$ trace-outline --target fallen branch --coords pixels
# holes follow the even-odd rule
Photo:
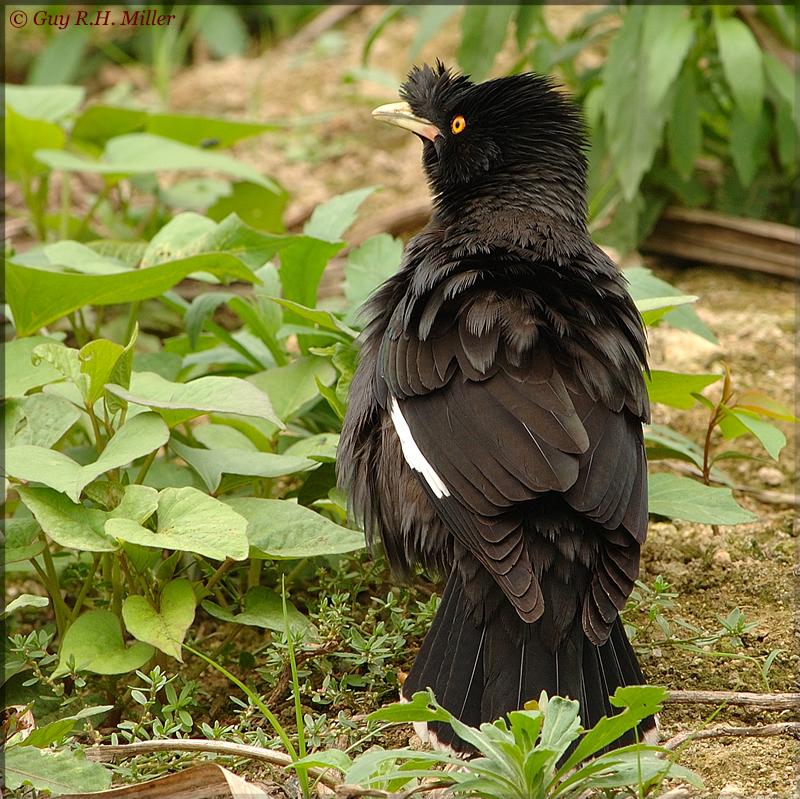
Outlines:
[[[798,278],[797,252],[798,229],[784,224],[720,214],[709,210],[671,207],[665,210],[651,235],[640,246],[641,251],[727,267],[736,267],[794,280]]]
[[[119,757],[129,757],[141,754],[169,751],[214,754],[258,760],[284,768],[292,765],[292,759],[285,753],[260,747],[234,743],[201,739],[168,739],[164,740],[142,741],[120,745],[103,745],[86,748],[86,758],[95,761],[107,761]],[[310,767],[307,772],[311,777],[334,789],[340,784],[336,779],[329,775],[329,771]]]
[[[661,745],[666,749],[673,750],[689,741],[722,737],[771,737],[786,734],[800,734],[800,722],[784,722],[766,725],[742,727],[723,726],[705,730],[680,732]]]
[[[673,690],[669,692],[665,702],[672,704],[702,704],[744,706],[765,710],[781,711],[783,710],[800,709],[800,693],[790,693],[768,694],[746,692]]]

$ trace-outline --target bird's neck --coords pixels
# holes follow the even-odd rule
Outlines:
[[[544,236],[549,247],[563,245],[572,251],[577,240],[588,240],[586,224],[586,188],[582,175],[562,175],[555,177],[533,168],[521,174],[518,170],[511,173],[496,172],[468,185],[445,190],[434,196],[434,222],[456,235],[463,233],[484,244],[507,243],[525,247],[535,246]]]

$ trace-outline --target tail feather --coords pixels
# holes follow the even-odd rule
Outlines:
[[[609,639],[600,646],[591,643],[582,629],[580,615],[556,648],[548,644],[539,624],[521,621],[509,604],[492,618],[477,622],[470,611],[459,574],[454,570],[449,579],[436,617],[401,691],[402,697],[409,700],[416,691],[431,688],[441,704],[462,721],[471,726],[496,719],[538,697],[542,691],[579,700],[583,727],[593,726],[602,717],[617,712],[608,699],[619,686],[644,683],[644,678],[620,620],[614,622]],[[456,736],[448,725],[434,723],[427,728],[434,744],[466,754],[472,753],[470,747]],[[649,719],[640,724],[639,739],[655,730],[655,720]],[[632,734],[615,745],[631,743],[636,736]]]

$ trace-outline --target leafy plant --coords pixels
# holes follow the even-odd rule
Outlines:
[[[344,751],[330,750],[309,756],[302,762],[305,766],[338,768],[347,782],[390,791],[413,788],[420,780],[429,779],[449,787],[447,795],[491,799],[575,799],[592,791],[626,790],[633,796],[647,796],[669,777],[684,779],[697,787],[703,784],[696,775],[674,763],[664,748],[639,743],[604,752],[613,741],[635,729],[638,723],[658,711],[666,691],[660,687],[632,686],[618,689],[610,700],[621,712],[602,719],[590,730],[581,729],[578,702],[542,693],[538,701],[529,702],[523,710],[509,712],[508,718],[482,724],[479,730],[464,724],[437,703],[431,692],[417,692],[410,702],[392,704],[369,715],[372,720],[386,722],[436,722],[449,724],[457,734],[477,751],[477,757],[465,761],[444,753],[407,750],[372,750],[352,759]],[[435,767],[445,764],[459,767],[444,772]]]
[[[563,37],[551,30],[545,5],[464,5],[460,20],[459,67],[478,81],[484,79],[501,51],[507,54],[512,30],[516,52],[511,72],[529,69],[545,74],[557,73],[583,106],[592,131],[590,166],[590,217],[598,239],[626,251],[645,238],[668,202],[797,224],[798,217],[792,189],[797,176],[798,117],[791,68],[779,57],[781,48],[797,53],[797,8],[763,3],[751,11],[732,5],[606,5],[593,9]],[[419,20],[410,58],[415,60],[423,44],[448,21],[457,7],[392,7],[367,38],[364,53],[365,62],[376,36],[401,10]],[[760,30],[760,42],[750,27]],[[762,43],[767,36],[775,46]],[[598,63],[598,50],[606,57]]]
[[[756,669],[766,691],[770,691],[769,672],[782,650],[776,648],[763,656],[755,656],[747,652],[743,638],[757,627],[759,623],[747,621],[740,608],[735,607],[726,616],[718,615],[717,619],[720,626],[715,630],[708,632],[674,613],[674,601],[678,595],[667,581],[658,575],[650,586],[638,580],[622,615],[627,633],[634,646],[643,656],[652,653],[654,649],[675,649],[713,660],[734,660],[750,665]]]

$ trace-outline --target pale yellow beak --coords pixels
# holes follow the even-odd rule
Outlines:
[[[428,120],[415,116],[407,102],[397,102],[383,105],[372,111],[372,116],[377,120],[404,128],[432,141],[441,133],[436,126]]]

